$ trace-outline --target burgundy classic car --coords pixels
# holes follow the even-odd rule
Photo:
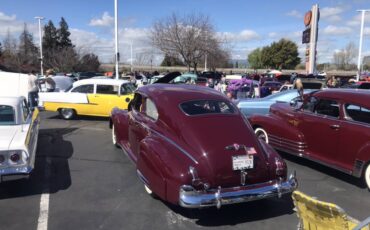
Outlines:
[[[257,136],[265,141],[275,148],[291,154],[301,156],[339,170],[359,178],[363,177],[370,190],[370,92],[366,90],[336,89],[326,89],[328,90],[315,91],[309,95],[301,106],[296,106],[285,103],[278,103],[271,105],[269,115],[254,115],[249,118]]]
[[[263,141],[256,137],[248,121],[228,99],[217,91],[209,88],[193,85],[154,84],[141,87],[137,90],[128,110],[113,109],[111,117],[112,137],[114,144],[122,148],[136,166],[138,176],[144,184],[147,192],[171,203],[188,208],[196,208],[214,206],[221,207],[221,205],[244,202],[272,197],[279,197],[283,194],[290,193],[296,188],[297,182],[293,175],[288,178],[286,164],[276,152]]]

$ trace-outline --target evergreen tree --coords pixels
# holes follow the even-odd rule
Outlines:
[[[51,20],[49,20],[47,24],[44,27],[43,45],[43,49],[46,53],[50,50],[56,49],[57,47],[58,42],[57,37],[57,30]]]
[[[270,46],[266,46],[261,49],[261,51],[256,50],[252,52],[248,58],[252,57],[251,61],[248,59],[252,64],[253,58],[257,60],[258,52],[260,52],[260,60],[264,68],[289,69],[294,69],[299,64],[301,60],[298,55],[298,46],[293,42],[286,39],[282,39],[277,42],[273,42]]]
[[[0,41],[0,58],[2,56],[3,50],[2,43]]]
[[[261,48],[258,48],[254,50],[248,55],[248,62],[251,68],[256,69],[258,69],[263,68],[262,57],[261,58],[262,52]]]
[[[273,54],[272,59],[272,63],[274,68],[279,69],[295,69],[296,65],[298,65],[299,64],[301,60],[298,55],[298,49],[297,45],[293,42],[289,40],[285,39],[282,39],[277,42],[272,43],[270,47],[270,52]]]
[[[73,47],[72,43],[69,37],[71,33],[69,31],[68,25],[64,18],[62,17],[60,22],[59,25],[60,26],[58,30],[57,31],[57,37],[58,47],[60,48]]]

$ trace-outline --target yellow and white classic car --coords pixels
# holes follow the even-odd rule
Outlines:
[[[87,79],[74,82],[72,88],[64,92],[49,92],[39,93],[39,106],[42,110],[58,112],[65,119],[71,119],[77,115],[85,115],[109,117],[113,108],[117,107],[121,109],[127,109],[129,103],[133,97],[134,87],[130,82],[125,80],[105,79]]]
[[[9,97],[1,96],[0,99],[0,180],[4,181],[27,178],[34,168],[35,157],[37,145],[39,126],[40,121],[38,109],[37,108],[33,109],[29,108],[26,98],[23,96],[13,96]]]

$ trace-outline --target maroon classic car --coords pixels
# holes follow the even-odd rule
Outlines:
[[[271,105],[269,115],[254,115],[249,118],[257,136],[264,140],[276,149],[312,160],[344,172],[359,178],[363,177],[370,190],[370,91],[366,90],[336,89],[326,89],[328,90],[315,91],[309,95],[301,106],[291,105],[287,103],[278,103]]]
[[[223,95],[212,89],[194,85],[153,84],[141,87],[137,90],[128,110],[113,109],[110,124],[112,128],[112,135],[113,143],[122,148],[136,166],[138,176],[144,184],[147,192],[171,203],[188,208],[198,208],[244,202],[272,197],[279,197],[283,194],[290,193],[296,188],[297,182],[293,175],[288,178],[286,164],[276,152],[263,141],[256,137],[249,123],[233,104]]]

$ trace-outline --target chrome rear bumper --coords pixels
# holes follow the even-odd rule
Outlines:
[[[32,173],[33,167],[29,166],[25,165],[27,166],[11,167],[5,169],[1,169],[0,172],[0,182],[3,182],[16,180],[29,178],[31,171]]]
[[[268,198],[273,197],[281,197],[282,194],[290,193],[296,189],[298,185],[296,178],[292,174],[288,179],[284,181],[280,181],[276,180],[263,183],[237,187],[229,188],[224,188],[212,189],[204,191],[195,190],[192,186],[188,185],[184,185],[180,187],[179,198],[179,202],[180,206],[187,208],[195,208],[210,207],[215,206],[219,208],[223,205],[225,205],[246,202]]]

